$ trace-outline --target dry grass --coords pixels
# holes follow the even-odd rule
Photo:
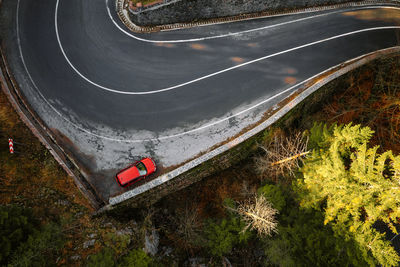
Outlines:
[[[92,210],[89,204],[77,188],[70,177],[62,169],[47,150],[21,121],[9,103],[4,93],[0,90],[0,143],[2,143],[0,154],[0,190],[2,197],[0,200],[0,204],[5,204],[17,202],[32,207],[45,210],[54,207],[54,202],[61,198],[77,204],[84,207],[89,210]],[[15,154],[8,153],[8,138],[12,138],[15,143]]]
[[[205,242],[205,240],[202,240],[201,231],[202,233],[203,221],[200,217],[199,211],[199,207],[187,204],[183,210],[179,209],[175,215],[172,219],[172,224],[176,226],[175,231],[169,235],[170,240],[173,240],[176,246],[182,249],[187,252],[191,255],[195,255],[196,251],[199,249],[199,245]]]
[[[341,94],[335,95],[332,101],[325,107],[321,113],[322,117],[327,118],[329,122],[334,122],[346,124],[350,122],[360,123],[373,129],[376,133],[373,141],[375,145],[379,145],[386,150],[392,150],[397,153],[400,153],[400,56],[388,60],[386,65],[380,64],[378,68],[365,67],[349,76],[348,81],[349,87]]]
[[[158,2],[155,0],[133,0],[129,1],[134,3],[135,6],[136,4],[137,3],[142,3],[142,5],[146,5],[154,2]]]
[[[79,263],[71,263],[69,256],[79,253],[83,258],[101,249],[98,241],[94,247],[82,251],[82,244],[88,234],[99,229],[98,223],[90,215],[90,207],[72,181],[58,165],[47,151],[21,122],[9,104],[3,93],[0,91],[0,139],[1,143],[0,160],[0,204],[15,203],[34,208],[36,216],[45,220],[60,217],[70,220],[69,227],[64,229],[68,240],[58,263],[68,265],[79,265]],[[294,173],[299,164],[298,160],[275,165],[273,163],[305,151],[306,141],[299,133],[292,138],[281,130],[276,130],[274,138],[268,142],[263,144],[262,149],[267,156],[257,157],[255,166],[246,162],[208,178],[192,187],[173,194],[164,199],[169,212],[178,211],[170,227],[175,233],[167,242],[175,242],[190,251],[192,245],[186,242],[191,239],[195,239],[197,232],[205,218],[224,216],[225,209],[222,204],[224,198],[245,199],[251,197],[260,181],[252,170],[256,168],[262,179],[271,179],[275,181]],[[308,121],[327,120],[331,122],[346,123],[352,121],[372,127],[377,133],[375,143],[392,150],[399,154],[400,150],[400,56],[378,70],[364,67],[350,76],[348,89],[330,99],[330,104],[315,114],[306,114]],[[264,201],[255,198],[241,204],[242,213],[248,217],[248,226],[257,229],[258,225],[253,222],[256,217],[243,212],[263,218],[263,214],[256,213]],[[137,240],[139,244],[144,230],[153,227],[154,210],[150,210],[145,216],[144,228],[138,230]],[[8,154],[7,137],[13,137],[14,141],[24,143],[28,148],[16,145],[16,151],[21,153],[13,155]],[[273,221],[262,234],[274,232]],[[68,205],[57,204],[60,199],[68,201]],[[267,210],[270,215],[274,213],[270,206]],[[159,221],[160,226],[166,221]],[[259,220],[260,225],[265,221]],[[107,227],[106,232],[111,231]]]
[[[286,181],[282,182],[290,182],[290,177],[294,177],[294,173],[299,167],[299,160],[302,158],[298,156],[306,153],[307,149],[307,138],[300,132],[293,134],[287,136],[285,133],[278,129],[273,135],[273,138],[263,145],[259,146],[265,153],[261,156],[255,157],[255,166],[259,175],[262,180],[267,179],[277,182],[280,178],[285,177]]]
[[[55,221],[65,225],[64,233],[67,241],[58,261],[58,264],[78,265],[77,262],[71,263],[68,256],[72,254],[84,254],[93,252],[93,248],[87,251],[76,251],[72,249],[81,245],[86,237],[85,233],[90,229],[95,228],[95,221],[89,217],[93,209],[71,179],[58,164],[47,150],[23,123],[13,109],[4,93],[0,89],[0,145],[0,180],[0,205],[15,204],[33,209],[34,216],[44,223]],[[12,138],[15,143],[15,154],[10,154],[8,150],[8,138]]]

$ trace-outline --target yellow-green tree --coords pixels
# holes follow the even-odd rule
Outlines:
[[[368,148],[368,143],[373,133],[370,128],[358,125],[332,126],[320,125],[314,125],[310,132],[310,145],[313,153],[304,161],[304,165],[301,170],[303,177],[297,181],[296,187],[302,206],[312,208],[323,211],[325,215],[325,224],[330,224],[336,233],[348,239],[352,239],[357,243],[366,261],[372,266],[378,264],[385,266],[394,266],[398,264],[400,258],[389,241],[385,238],[385,234],[378,231],[374,225],[378,222],[384,222],[396,234],[395,224],[400,216],[400,156],[396,156],[390,151],[378,153],[379,146]]]

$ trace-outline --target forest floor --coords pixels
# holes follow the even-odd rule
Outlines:
[[[224,201],[228,199],[241,200],[253,193],[264,183],[265,177],[259,174],[255,166],[256,159],[262,154],[262,150],[254,152],[252,156],[229,169],[213,175],[187,188],[169,195],[154,205],[117,218],[109,215],[92,216],[94,211],[74,184],[45,148],[19,119],[9,103],[4,93],[0,92],[0,185],[0,205],[12,204],[33,209],[34,216],[44,224],[53,221],[62,224],[65,243],[58,256],[49,260],[58,265],[79,266],[84,262],[88,255],[101,251],[104,247],[112,247],[118,257],[125,254],[128,249],[142,247],[149,232],[154,228],[158,231],[160,238],[159,251],[156,255],[159,262],[167,265],[188,264],[188,259],[206,258],[205,263],[217,264],[204,250],[201,228],[208,219],[223,218],[227,215]],[[391,150],[396,154],[400,154],[400,53],[396,55],[376,60],[349,73],[329,83],[319,90],[329,93],[312,95],[294,111],[289,113],[272,128],[270,132],[288,135],[304,131],[311,128],[314,122],[341,123],[351,122],[368,126],[375,131],[374,145],[380,145],[382,150]],[[254,250],[251,245],[235,249],[230,256],[230,261],[235,265],[254,265],[258,258],[248,251]],[[8,151],[8,138],[14,138],[16,153],[11,155]],[[273,136],[262,145],[267,146]]]

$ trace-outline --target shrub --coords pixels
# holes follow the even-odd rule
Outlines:
[[[121,263],[118,265],[121,267],[148,267],[152,262],[152,258],[145,253],[142,249],[135,249],[131,251],[130,250],[129,254],[123,257]]]
[[[26,209],[11,205],[9,206],[0,206],[0,248],[1,246],[0,255],[0,265],[5,265],[9,261],[12,254],[21,244],[27,240],[30,235],[32,235],[35,229],[38,228],[38,224],[33,218],[31,209]]]
[[[96,254],[90,255],[86,264],[87,267],[112,267],[116,266],[115,260],[114,257],[114,252],[112,249],[108,248],[104,248],[103,250]]]
[[[54,261],[52,261],[58,253],[64,244],[64,237],[62,233],[61,228],[58,224],[50,223],[43,226],[39,231],[35,230],[33,234],[28,237],[27,241],[21,244],[20,245],[13,254],[11,263],[8,265],[13,266],[52,266]]]
[[[207,239],[207,245],[212,255],[217,256],[222,256],[230,253],[233,247],[238,244],[242,244],[247,242],[251,235],[251,233],[247,231],[244,232],[242,231],[246,225],[246,224],[237,217],[232,216],[227,219],[223,219],[218,223],[211,221],[207,223],[205,228],[205,232]]]

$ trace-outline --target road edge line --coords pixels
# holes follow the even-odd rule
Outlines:
[[[10,70],[2,47],[0,47],[0,78],[1,88],[21,120],[39,140],[51,154],[59,164],[73,180],[83,195],[88,199],[90,204],[94,209],[98,210],[106,204],[98,195],[94,189],[85,178],[77,166],[57,143],[54,137],[46,130],[47,128],[35,114],[19,92],[18,86]]]
[[[328,69],[323,72],[310,83],[303,86],[293,93],[301,92],[296,97],[273,114],[267,119],[248,131],[232,140],[201,156],[168,173],[162,175],[142,185],[117,196],[109,198],[109,204],[100,209],[97,213],[101,213],[112,209],[117,205],[129,199],[133,198],[169,181],[182,174],[223,153],[263,131],[276,122],[296,106],[317,90],[331,81],[375,59],[395,53],[400,51],[400,46],[397,46],[375,51],[344,62]],[[318,77],[323,77],[322,79]]]
[[[116,0],[116,12],[120,20],[131,32],[138,33],[148,33],[162,31],[166,31],[212,25],[236,22],[257,19],[279,16],[293,15],[297,14],[317,12],[349,7],[361,7],[371,5],[391,5],[400,6],[400,0],[386,0],[382,1],[374,0],[368,0],[357,2],[350,2],[332,5],[326,5],[314,7],[294,9],[289,11],[264,11],[253,13],[249,13],[232,16],[207,19],[203,21],[193,22],[185,22],[151,26],[145,26],[135,25],[130,18],[125,4],[126,0]]]

